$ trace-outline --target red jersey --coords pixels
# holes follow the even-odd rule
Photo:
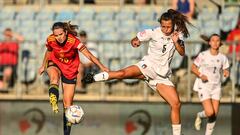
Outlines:
[[[227,38],[227,41],[240,41],[240,29],[234,29],[234,30],[230,32]],[[237,53],[240,52],[240,43],[238,43],[236,47],[236,51]],[[233,51],[233,47],[231,44],[229,47],[229,53],[232,53]]]
[[[7,41],[5,42],[0,42],[0,65],[10,65],[12,66],[17,65],[18,61],[18,57],[19,45],[17,42],[11,41]]]
[[[67,40],[65,44],[63,45],[59,45],[56,40],[53,34],[52,33],[49,37],[48,35],[46,46],[49,51],[51,51],[50,55],[49,60],[53,61],[59,68],[64,76],[68,79],[72,79],[76,78],[78,71],[78,67],[80,62],[78,54],[78,50],[82,51],[85,47],[86,48],[84,44],[81,43],[79,39],[74,36],[70,34],[67,35]]]

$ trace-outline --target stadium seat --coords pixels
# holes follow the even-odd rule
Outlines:
[[[153,8],[145,8],[141,9],[141,10],[137,12],[136,19],[138,21],[143,22],[151,20],[156,20],[156,16],[157,14]]]
[[[39,27],[39,21],[33,20],[21,20],[20,25],[20,27],[29,27],[35,29],[38,25]]]
[[[114,18],[115,13],[113,9],[110,9],[106,10],[102,10],[98,12],[97,13],[95,17],[95,20],[105,21],[108,20],[113,20]]]
[[[75,13],[71,10],[63,10],[58,13],[57,14],[55,20],[56,21],[64,21],[65,22],[73,20],[75,16]]]
[[[121,45],[125,48],[123,48],[123,52],[120,54],[125,55],[122,57],[125,57],[127,59],[141,59],[143,55],[142,52],[141,47],[144,47],[142,46],[141,46],[137,48],[131,47],[133,46],[129,43],[131,42],[127,43],[125,43]]]
[[[119,38],[120,38],[118,33],[114,32],[108,32],[106,33],[101,33],[101,40],[106,41],[115,41],[115,42],[119,40]]]
[[[53,20],[55,16],[55,12],[50,10],[43,9],[41,10],[40,11],[36,13],[36,20],[40,21],[42,23],[45,21],[52,21]]]
[[[119,26],[120,25],[118,20],[102,20],[104,21],[99,21],[99,28],[106,27],[108,27],[112,29],[116,30]]]
[[[27,20],[31,20],[35,19],[35,11],[34,11],[30,9],[23,9],[25,10],[21,10],[17,12],[16,16],[16,20],[25,20],[23,21]]]
[[[117,11],[115,19],[119,21],[134,20],[136,15],[136,13],[132,8],[131,10],[128,6],[128,8],[122,8],[118,13]]]
[[[127,20],[129,21],[124,21],[120,22],[120,24],[117,31],[118,31],[119,34],[123,41],[124,40],[129,40],[133,38],[135,35],[136,37],[137,29],[138,29],[140,25],[139,22],[138,22],[134,20]],[[126,34],[127,33],[129,34]]]
[[[5,8],[1,9],[0,16],[0,20],[1,22],[7,20],[14,20],[15,18],[16,12],[14,10],[10,9],[3,9]]]
[[[150,20],[142,22],[141,22],[137,29],[137,31],[142,31],[146,29],[153,29],[160,26],[159,22],[156,20]]]
[[[100,47],[102,47],[102,51],[101,51],[103,54],[103,58],[110,59],[115,59],[120,58],[120,54],[119,50],[120,46],[116,43],[107,42],[105,43]]]
[[[209,36],[212,34],[217,33],[215,34],[220,34],[220,24],[218,20],[209,20],[205,22],[204,21],[202,28],[201,29],[201,33],[206,35]]]
[[[87,21],[82,21],[78,22],[80,29],[88,31],[97,31],[99,28],[99,22],[97,21],[89,20],[85,20]]]
[[[18,21],[9,20],[5,20],[0,22],[0,26],[4,29],[7,28],[16,29],[20,22]]]
[[[100,36],[97,32],[91,31],[89,32],[88,33],[88,39],[91,41],[97,41],[101,40],[101,37]]]
[[[95,9],[91,8],[80,8],[80,10],[76,13],[75,20],[82,22],[80,21],[86,21],[93,20],[95,16],[96,12],[95,14]]]
[[[220,16],[219,20],[220,22],[220,26],[223,31],[226,32],[230,31],[230,30],[235,28],[237,24],[238,18],[238,16],[240,9],[235,7],[229,7],[227,8],[223,8],[222,13]]]
[[[192,44],[186,45],[185,48],[185,53],[187,56],[194,57],[194,56],[199,55],[197,54],[201,51],[202,47],[202,44],[200,43],[194,43]]]

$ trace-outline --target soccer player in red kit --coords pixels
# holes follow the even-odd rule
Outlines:
[[[87,58],[97,65],[102,71],[108,71],[108,69],[94,56],[89,51],[83,43],[76,37],[78,33],[74,30],[78,27],[76,25],[72,25],[69,23],[59,22],[55,22],[52,27],[52,34],[48,36],[46,43],[47,50],[46,50],[44,58],[42,65],[39,69],[39,73],[42,74],[45,70],[50,78],[49,95],[50,99],[50,103],[52,107],[53,112],[58,113],[58,109],[59,87],[59,81],[61,77],[63,92],[63,105],[65,109],[71,106],[73,102],[74,92],[76,83],[76,79],[78,72],[78,67],[80,63],[78,52],[79,51],[84,54]],[[71,128],[71,124],[67,122],[65,114],[65,110],[63,115],[64,119],[64,135],[69,135]]]

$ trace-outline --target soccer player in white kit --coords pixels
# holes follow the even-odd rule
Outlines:
[[[103,81],[113,79],[119,79],[132,78],[145,79],[147,83],[151,88],[159,93],[163,98],[171,107],[171,118],[173,133],[173,135],[180,135],[181,133],[180,107],[181,106],[178,94],[175,88],[173,83],[169,80],[171,73],[170,64],[176,49],[181,56],[185,55],[185,49],[184,44],[183,37],[188,37],[189,35],[186,25],[186,23],[190,24],[187,19],[188,18],[177,11],[170,9],[168,11],[162,14],[158,21],[159,21],[161,26],[154,29],[147,29],[141,32],[137,33],[137,36],[131,40],[132,47],[138,47],[142,41],[148,41],[149,43],[148,54],[142,58],[142,60],[136,64],[117,71],[103,72],[91,77],[85,77],[85,81],[90,81],[88,82],[97,81]]]
[[[195,120],[195,126],[196,130],[200,130],[202,118],[208,118],[208,122],[207,122],[205,135],[212,135],[216,120],[221,96],[221,83],[222,73],[224,77],[228,77],[229,73],[228,69],[229,67],[229,63],[227,57],[223,54],[219,52],[219,48],[221,44],[220,37],[218,34],[214,34],[212,35],[211,35],[208,41],[209,45],[210,45],[210,49],[207,50],[200,53],[194,61],[193,65],[192,66],[192,71],[197,77],[195,81],[193,89],[198,92],[198,95],[201,102],[204,110],[200,112],[197,113],[197,116]]]

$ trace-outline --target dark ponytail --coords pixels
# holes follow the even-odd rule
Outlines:
[[[189,37],[189,35],[190,35],[186,25],[186,23],[189,25],[193,26],[188,20],[187,16],[186,16],[175,10],[171,9],[168,10],[168,11],[162,14],[158,21],[161,23],[162,20],[172,20],[173,26],[173,31],[175,28],[176,31],[182,32],[185,38]],[[175,27],[175,26],[176,24],[176,30]]]
[[[53,25],[51,31],[52,29],[52,31],[56,29],[61,28],[65,31],[75,36],[77,36],[77,31],[75,30],[79,28],[78,27],[77,25],[73,25],[69,23],[71,22],[55,22]]]

